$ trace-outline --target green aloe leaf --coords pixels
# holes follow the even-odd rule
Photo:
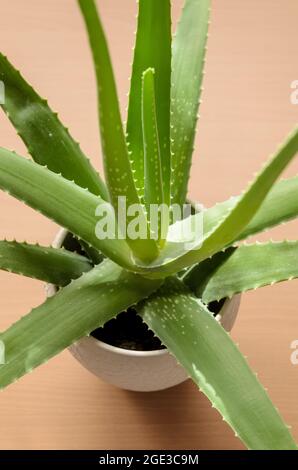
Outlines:
[[[96,227],[97,223],[96,212],[99,206],[107,204],[100,197],[88,192],[70,181],[33,162],[19,156],[14,153],[4,149],[0,149],[0,188],[37,210],[91,245],[101,251],[105,255],[121,265],[132,268],[132,259],[130,250],[125,241],[120,239],[99,239],[96,234]]]
[[[61,123],[57,115],[49,107],[46,100],[42,99],[5,57],[0,52],[0,79],[5,85],[5,102],[2,107],[27,147],[29,152],[37,163],[46,166],[51,170],[74,182],[80,186],[107,200],[108,196],[105,185],[80,148],[70,135],[68,131]]]
[[[290,220],[298,216],[298,177],[293,177],[295,178],[286,179],[276,183],[255,215],[237,239],[238,240],[243,240],[249,236],[268,229]]]
[[[154,69],[148,69],[143,73],[142,88],[142,117],[143,129],[144,151],[144,158],[145,190],[144,199],[147,210],[147,213],[151,215],[151,208],[165,203],[162,175],[159,134],[157,126],[156,111],[155,86],[155,73]],[[164,222],[164,218],[159,215],[158,226],[154,228],[156,237],[159,241],[166,238],[167,226]],[[153,231],[152,223],[152,219],[150,216],[150,227]]]
[[[250,449],[298,449],[287,427],[283,422],[279,414],[242,355],[230,337],[198,298],[194,297],[183,283],[174,278],[168,278],[159,291],[146,301],[140,312],[143,319],[167,347],[185,369],[200,389],[209,399],[214,407],[222,414],[223,418],[234,430],[236,434],[246,445]]]
[[[153,68],[155,73],[156,113],[157,125],[159,133],[165,201],[168,205],[170,201],[170,94],[171,72],[171,9],[170,0],[139,0],[139,7],[138,22],[131,81],[127,121],[127,139],[131,153],[132,167],[134,171],[134,176],[141,198],[144,194],[144,166],[142,120],[142,73],[149,68]]]
[[[198,112],[203,76],[210,8],[210,0],[186,0],[173,42],[171,101],[171,165],[172,169],[171,176],[171,200],[173,204],[183,205],[186,200],[189,175],[191,164]]]
[[[68,251],[64,249],[58,249],[50,247],[42,247],[38,245],[34,245],[12,241],[0,240],[0,269],[48,282],[59,286],[63,286],[67,284],[72,280],[81,276],[83,272],[89,271],[93,265],[83,256]]]
[[[242,240],[250,236],[290,220],[298,216],[298,176],[291,178],[282,180],[279,182],[275,183],[256,213],[244,230],[238,235],[234,241]],[[204,222],[209,230],[217,225],[222,218],[226,215],[235,207],[241,196],[237,196],[223,202],[219,203],[204,212]]]
[[[86,335],[138,301],[147,296],[157,287],[158,283],[143,279],[139,276],[126,272],[109,260],[105,260],[104,262],[59,291],[54,297],[50,298],[42,305],[34,309],[4,332],[0,334],[0,339],[3,343],[5,348],[5,364],[0,365],[0,389],[5,387],[36,367],[44,363],[52,357],[57,354],[82,337]]]
[[[275,226],[293,219],[298,216],[298,176],[291,178],[282,180],[279,182],[275,183],[255,215],[241,234],[237,236],[234,242],[243,240],[250,236],[268,229]],[[217,226],[220,220],[222,220],[237,203],[241,197],[238,196],[217,204],[204,212],[204,225],[208,231]],[[219,254],[212,257],[210,263],[212,270],[216,268],[217,263],[221,263],[230,252],[226,252],[226,254]],[[209,266],[207,260],[205,266]],[[192,271],[192,267],[188,271]]]
[[[126,207],[138,206],[138,214],[141,225],[147,227],[147,236],[143,239],[127,236],[127,241],[138,259],[147,262],[155,258],[158,254],[158,248],[154,240],[150,239],[146,216],[140,202],[134,181],[120,113],[115,80],[106,39],[94,0],[78,0],[86,26],[94,62],[97,82],[99,109],[99,117],[105,172],[110,199],[114,207],[118,219],[118,210],[121,205],[119,198],[126,197]],[[135,217],[127,214],[124,220],[120,215],[119,226],[125,225],[122,230],[124,236],[127,235],[126,229]]]
[[[221,207],[215,206],[209,210],[203,220],[204,237],[197,247],[189,249],[184,247],[184,243],[171,243],[167,248],[155,262],[151,264],[148,270],[170,273],[176,272],[186,267],[191,266],[211,256],[231,244],[240,237],[254,217],[273,185],[284,169],[295,156],[298,150],[298,127],[289,136],[270,161],[265,166],[248,188],[239,198],[234,205],[233,202],[225,204]],[[201,213],[193,215],[193,220],[201,218]],[[224,213],[221,218],[218,217],[222,209]],[[213,223],[217,220],[216,224]]]
[[[288,221],[298,216],[298,176],[293,178],[285,179],[275,183],[255,215],[247,226],[234,242],[242,240],[257,233]],[[204,212],[204,224],[208,230],[217,226],[219,222],[236,205],[240,197],[237,196],[223,202],[219,203]],[[209,264],[207,260],[203,262],[205,267],[213,270],[229,255],[230,251],[224,253],[220,252],[212,257]],[[186,270],[185,276],[194,269],[192,267]]]
[[[199,297],[206,303],[228,297],[232,297],[234,294],[243,292],[279,282],[293,279],[298,277],[298,241],[283,241],[281,242],[272,242],[244,245],[237,248],[231,247],[224,252],[220,252],[210,259],[204,261],[192,269],[187,275],[184,280]]]

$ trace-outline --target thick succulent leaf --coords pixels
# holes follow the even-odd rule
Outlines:
[[[275,183],[259,209],[246,228],[241,233],[234,242],[242,240],[249,236],[270,228],[279,224],[284,223],[298,216],[298,177],[287,179]],[[219,203],[204,212],[204,224],[209,230],[213,227],[217,226],[219,221],[236,205],[240,197],[237,196],[223,202]],[[227,250],[225,253],[217,254],[212,257],[209,264],[208,259],[204,265],[206,269],[208,267],[214,271],[219,264],[231,253]],[[189,267],[184,274],[186,278],[188,273],[192,271],[193,267]],[[199,276],[197,271],[196,276]]]
[[[263,203],[255,215],[241,234],[237,238],[237,240],[243,240],[249,236],[268,229],[275,226],[288,221],[298,216],[298,178],[297,176],[293,178],[283,180],[275,184]]]
[[[170,99],[171,65],[171,9],[170,0],[139,0],[139,9],[138,22],[130,91],[127,122],[127,139],[131,153],[131,158],[134,176],[141,198],[144,194],[144,165],[142,123],[142,73],[149,68],[153,68],[155,72],[156,105],[157,125],[159,133],[165,200],[168,205],[170,201]]]
[[[150,266],[147,270],[157,271],[167,273],[173,273],[199,262],[211,256],[229,245],[239,238],[255,215],[272,187],[274,183],[288,163],[294,158],[298,150],[298,127],[290,135],[274,156],[265,166],[248,188],[239,198],[236,202],[229,202],[220,209],[217,205],[209,211],[203,221],[204,236],[202,242],[200,241],[197,247],[193,248],[184,247],[183,243],[174,243],[155,261]],[[224,209],[223,217],[218,220],[218,216],[222,208]],[[199,213],[192,216],[194,219],[203,217]],[[217,219],[217,224],[212,223]]]
[[[35,163],[4,149],[0,149],[0,188],[37,210],[91,245],[116,262],[128,268],[132,266],[131,253],[125,241],[120,239],[99,239],[96,234],[96,225],[98,221],[96,217],[96,210],[100,204],[106,204],[100,197],[92,194],[59,175]]]
[[[204,302],[208,303],[214,300],[219,300],[226,297],[231,297],[235,294],[238,293],[283,281],[290,280],[298,277],[298,241],[284,241],[282,242],[272,242],[244,245],[237,248],[230,247],[224,252],[220,252],[210,259],[204,261],[192,269],[187,275],[184,280],[198,296],[202,298]]]
[[[294,157],[298,150],[298,127],[290,135],[286,141],[269,162],[264,167],[257,177],[239,199],[237,203],[224,219],[220,221],[217,227],[209,229],[208,224],[204,225],[204,239],[202,245],[199,249],[186,254],[181,257],[178,263],[182,268],[211,256],[236,239],[246,227],[257,211],[276,180],[287,165]],[[200,216],[196,214],[194,217]]]
[[[59,286],[63,286],[67,284],[72,280],[81,276],[83,272],[89,271],[92,267],[90,262],[85,257],[75,253],[70,252],[64,249],[58,249],[50,247],[42,247],[38,245],[34,245],[12,241],[0,240],[0,269],[48,282],[52,283]]]
[[[127,207],[137,204],[140,210],[139,215],[142,225],[146,225],[146,214],[141,206],[134,181],[125,137],[122,124],[113,70],[106,39],[94,0],[78,0],[86,26],[94,62],[97,82],[100,128],[106,180],[110,197],[118,219],[119,198],[126,197],[126,203]],[[149,238],[149,226],[147,226],[147,235],[145,239],[127,237],[127,241],[138,258],[146,262],[155,258],[158,254],[158,249],[155,241]],[[125,230],[133,218],[127,214],[125,226]],[[119,219],[119,226],[123,225],[124,221]]]
[[[223,418],[234,430],[236,434],[246,445],[250,449],[296,449],[297,447],[287,427],[283,422],[279,414],[242,355],[230,337],[198,298],[194,297],[183,283],[173,278],[169,278],[157,293],[144,303],[140,313],[144,320],[172,353],[216,409],[222,414]]]
[[[191,164],[198,112],[203,76],[210,8],[210,0],[186,0],[173,43],[171,98],[171,172],[171,203],[183,205],[186,201],[188,181]]]
[[[27,147],[29,152],[37,163],[46,166],[54,172],[58,173],[93,193],[107,200],[108,196],[105,185],[80,148],[70,135],[68,131],[61,123],[56,113],[51,110],[45,100],[41,98],[0,52],[0,80],[5,84],[5,102],[2,107]]]
[[[155,290],[158,284],[122,270],[121,268],[108,259],[101,264],[79,278],[61,290],[53,297],[48,299],[45,303],[33,310],[0,335],[0,339],[5,345],[5,364],[0,365],[0,388],[4,388],[25,374],[57,354],[80,338],[86,335],[138,301],[146,297]]]
[[[235,241],[243,240],[249,236],[263,231],[280,224],[288,221],[298,216],[298,176],[291,178],[282,180],[274,184],[274,185],[264,200],[262,204],[252,219],[242,232],[237,236]],[[236,205],[241,196],[238,196],[217,204],[204,212],[204,223],[209,230],[216,226],[223,217]]]
[[[157,126],[156,111],[155,86],[155,73],[154,69],[148,69],[143,73],[142,90],[142,117],[143,129],[144,151],[144,161],[145,189],[144,200],[147,210],[149,215],[151,208],[165,203],[164,196],[164,192],[162,176],[159,135]],[[160,216],[158,222],[158,226],[154,227],[155,235],[158,240],[166,238],[167,226],[160,227],[165,218]],[[152,232],[153,228],[151,223],[150,227]],[[152,221],[150,216],[150,221]]]

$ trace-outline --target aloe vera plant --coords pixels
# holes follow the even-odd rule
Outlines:
[[[170,209],[185,204],[200,98],[210,11],[209,0],[186,0],[175,35],[171,35],[171,0],[139,0],[139,12],[126,129],[122,123],[112,65],[103,28],[94,0],[78,0],[89,38],[95,67],[98,93],[99,120],[106,181],[100,178],[58,117],[4,56],[0,53],[0,79],[5,85],[5,101],[2,108],[25,143],[33,161],[24,158],[6,149],[0,148],[0,188],[53,220],[73,234],[81,243],[84,255],[58,248],[35,246],[14,241],[0,241],[0,268],[60,286],[57,293],[0,334],[0,339],[5,347],[5,364],[0,366],[0,388],[4,388],[132,305],[180,364],[249,449],[297,449],[291,433],[239,350],[208,308],[210,302],[227,298],[247,290],[298,277],[298,241],[282,241],[259,244],[240,244],[249,236],[298,216],[298,177],[277,181],[281,173],[298,152],[298,127],[294,129],[273,156],[241,195],[189,216],[179,222],[173,221]],[[108,208],[112,215],[116,236],[100,237],[96,229],[98,218]],[[192,232],[191,245],[179,237],[177,227],[189,221],[192,228],[199,219],[203,222],[201,235]],[[154,228],[150,207],[161,205],[169,209],[167,218],[161,210]],[[143,237],[129,237],[129,228],[143,226]],[[124,197],[127,204],[125,218],[120,210]],[[138,210],[136,219],[132,206]]]

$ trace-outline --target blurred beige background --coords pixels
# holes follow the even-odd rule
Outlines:
[[[203,101],[191,183],[191,197],[209,205],[239,192],[298,119],[298,107],[290,103],[291,82],[298,79],[298,35],[297,30],[298,4],[296,0],[214,0]],[[48,449],[63,448],[74,449],[119,448],[239,449],[243,447],[216,412],[190,382],[164,392],[146,395],[121,391],[99,381],[78,365],[66,351],[0,394],[0,449]],[[100,149],[97,126],[95,85],[90,55],[75,0],[0,0],[0,39],[1,49],[60,114],[96,166],[100,168]],[[266,387],[298,440],[298,366],[290,363],[290,343],[298,337],[298,280],[246,294],[242,302],[239,320],[232,335]],[[134,40],[136,0],[98,0],[110,42],[123,109],[126,105],[132,46]],[[11,198],[0,193],[1,215],[0,236],[44,244],[51,243],[58,227]],[[4,329],[45,299],[41,283],[0,272],[0,329]],[[1,145],[25,154],[25,149],[2,112],[0,118]],[[298,222],[292,222],[259,238],[297,238]],[[182,0],[173,0],[175,20],[182,4]],[[294,163],[285,174],[297,174],[298,164]]]

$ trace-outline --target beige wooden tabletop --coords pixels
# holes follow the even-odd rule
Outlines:
[[[291,83],[298,78],[298,34],[297,30],[298,4],[297,0],[213,0],[213,6],[204,95],[191,183],[191,197],[208,205],[240,191],[297,120],[298,106],[290,102]],[[0,449],[115,449],[176,449],[242,449],[242,445],[191,382],[163,392],[144,394],[126,392],[103,383],[83,369],[66,351],[0,394]],[[0,39],[1,49],[60,114],[96,166],[100,168],[100,150],[97,126],[95,86],[91,61],[81,20],[74,0],[0,0]],[[243,298],[239,318],[232,335],[254,368],[298,440],[298,365],[292,365],[290,343],[298,337],[298,280],[246,294]],[[111,45],[123,110],[125,109],[132,45],[134,37],[136,4],[134,0],[98,0]],[[0,193],[1,217],[0,236],[45,244],[51,242],[57,229],[55,225],[10,197]],[[39,282],[0,272],[0,330],[4,328],[44,300],[43,286]],[[2,113],[0,119],[1,146],[13,149],[25,155],[26,151]],[[298,223],[292,222],[258,238],[297,239]],[[298,166],[296,162],[284,173],[291,176],[297,173]],[[182,0],[173,0],[175,19],[182,4]]]

